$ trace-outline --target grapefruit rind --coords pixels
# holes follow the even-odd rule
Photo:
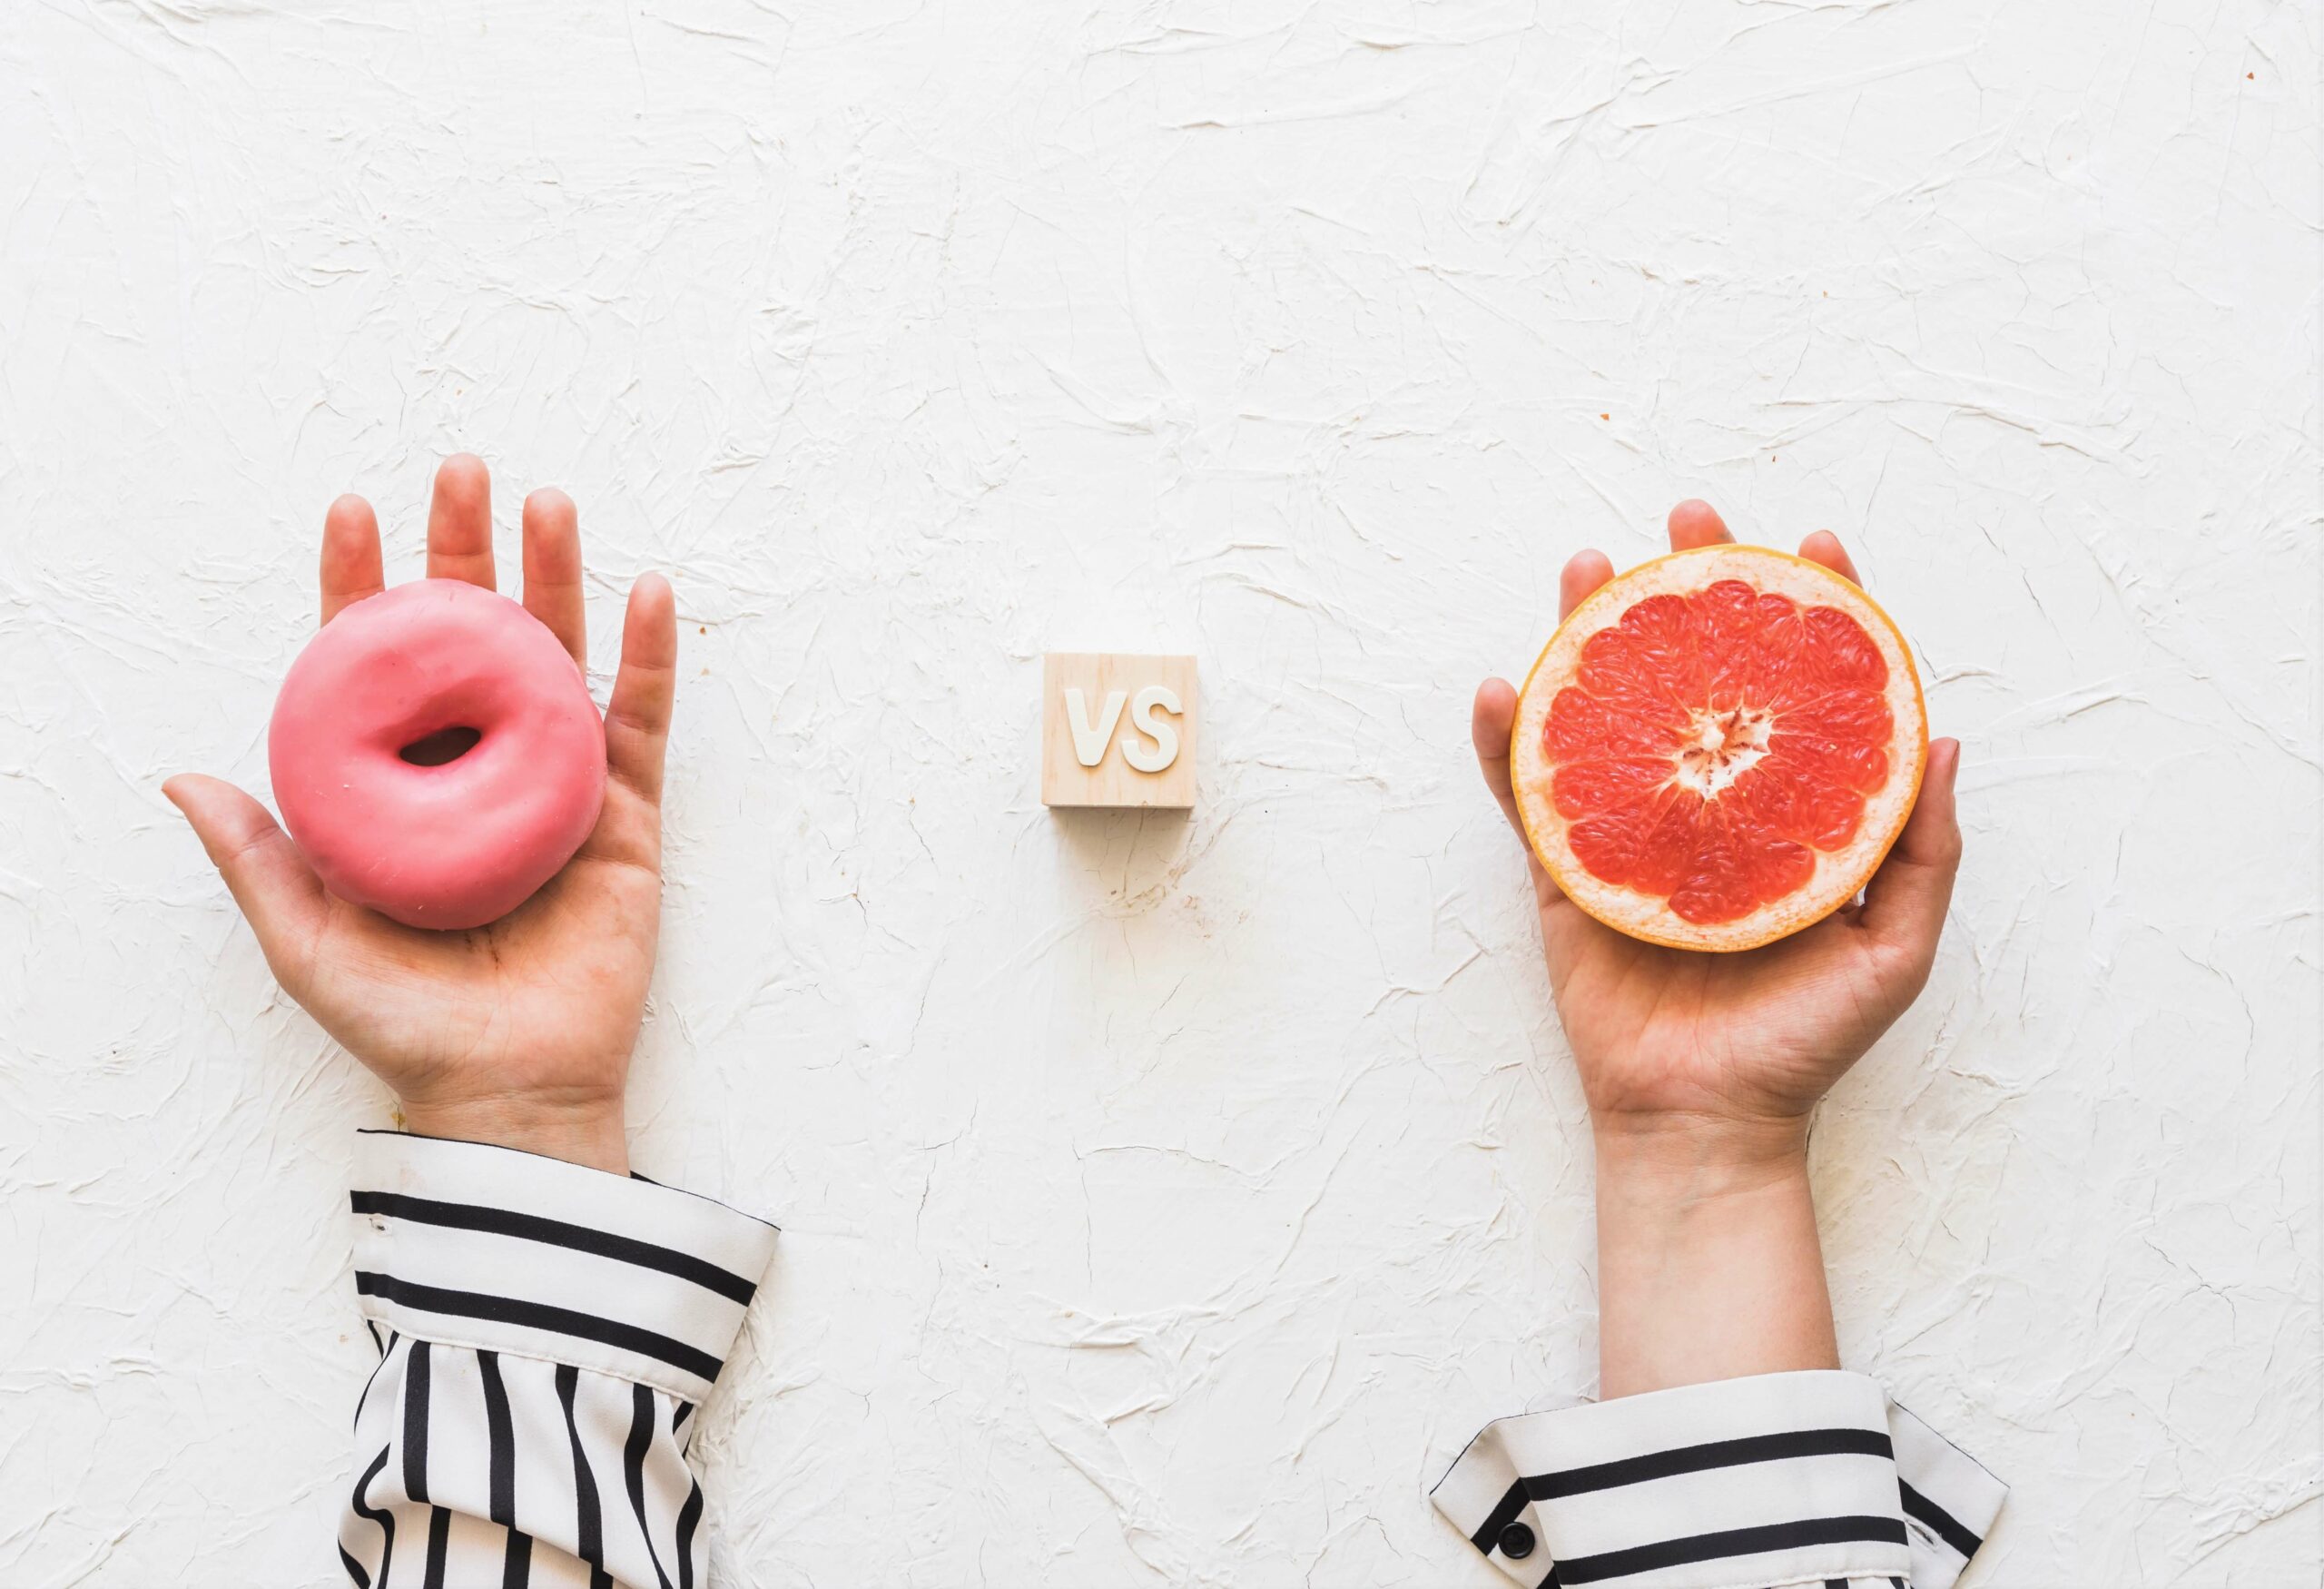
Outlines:
[[[1809,559],[1766,548],[1723,543],[1669,553],[1640,565],[1600,587],[1560,624],[1519,691],[1511,752],[1512,781],[1521,821],[1530,846],[1566,897],[1599,921],[1636,939],[1676,948],[1728,952],[1757,947],[1816,924],[1857,895],[1894,844],[1915,801],[1927,760],[1926,705],[1910,651],[1893,619],[1854,582]],[[1894,717],[1889,777],[1866,801],[1855,837],[1839,850],[1816,853],[1815,870],[1803,885],[1734,921],[1702,924],[1683,919],[1661,898],[1598,878],[1582,864],[1567,841],[1568,820],[1558,812],[1550,791],[1553,771],[1542,742],[1551,705],[1560,689],[1572,681],[1585,643],[1641,600],[1660,594],[1689,595],[1728,579],[1738,579],[1760,592],[1785,595],[1803,607],[1834,607],[1852,616],[1880,651],[1888,667],[1885,696]]]

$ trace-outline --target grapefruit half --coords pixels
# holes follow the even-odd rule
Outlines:
[[[1520,693],[1511,753],[1512,786],[1531,849],[1566,895],[1596,919],[1638,939],[1689,950],[1730,951],[1755,947],[1813,924],[1858,894],[1902,830],[1920,785],[1928,755],[1925,705],[1910,651],[1891,619],[1853,582],[1815,562],[1762,548],[1723,543],[1661,556],[1610,580],[1572,610],[1545,647]]]

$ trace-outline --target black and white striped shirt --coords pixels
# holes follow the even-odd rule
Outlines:
[[[390,1132],[362,1135],[354,1194],[356,1285],[362,1310],[383,1353],[355,1412],[355,1477],[340,1525],[340,1555],[350,1581],[368,1589],[459,1589],[480,1585],[690,1589],[705,1582],[702,1490],[686,1463],[694,1411],[716,1377],[773,1248],[773,1227],[692,1193],[507,1149]]]
[[[1950,1589],[1981,1544],[2005,1496],[2005,1486],[1859,1375],[1835,1370],[1777,1374],[1720,1381],[1506,1418],[1487,1425],[1432,1492],[1436,1507],[1488,1559],[1527,1589],[1608,1585],[1611,1589],[1758,1589],[1792,1584],[1856,1589]]]
[[[470,1585],[685,1589],[707,1583],[701,1488],[687,1463],[694,1410],[717,1377],[773,1248],[773,1227],[693,1193],[504,1148],[387,1132],[363,1133],[354,1193],[356,1291],[382,1355],[356,1407],[353,1476],[338,1540],[347,1576],[363,1589],[465,1589]],[[1859,1376],[1834,1371],[1731,1380],[1494,1421],[1472,1441],[1433,1493],[1435,1505],[1489,1560],[1525,1586],[1609,1584],[1618,1589],[1763,1589],[1773,1584],[1949,1589],[2000,1509],[2004,1486]]]

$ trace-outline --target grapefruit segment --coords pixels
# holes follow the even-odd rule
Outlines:
[[[1576,607],[1549,642],[1521,692],[1511,755],[1512,781],[1528,841],[1560,888],[1587,913],[1634,937],[1708,951],[1749,948],[1812,924],[1858,893],[1909,815],[1926,760],[1925,706],[1909,651],[1891,620],[1852,582],[1818,564],[1766,548],[1723,544],[1669,554],[1612,579]]]

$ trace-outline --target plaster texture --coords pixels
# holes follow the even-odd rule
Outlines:
[[[582,505],[602,700],[621,587],[648,567],[675,577],[685,645],[669,805],[665,949],[633,1094],[639,1167],[778,1218],[788,1236],[703,1437],[721,1584],[1481,1585],[1495,1584],[1423,1494],[1482,1419],[1591,1388],[1594,1334],[1586,1123],[1541,972],[1520,854],[1470,765],[1466,703],[1480,675],[1521,672],[1551,632],[1558,562],[1583,543],[1640,559],[1674,498],[1706,495],[1751,539],[1838,529],[1924,661],[1934,730],[1964,738],[1968,863],[1932,987],[1823,1112],[1815,1159],[1845,1353],[2015,1484],[1977,1584],[2313,1585],[2318,1564],[2318,13],[2267,0],[1089,4],[22,0],[0,22],[0,1584],[324,1583],[352,1398],[373,1354],[353,1317],[343,1187],[352,1128],[388,1118],[382,1092],[284,998],[158,784],[179,769],[262,781],[271,696],[308,629],[322,508],[348,488],[380,504],[394,577],[414,577],[433,463],[471,447],[497,468],[507,567],[522,492],[556,482]],[[1038,677],[1045,649],[1195,652],[1207,715],[1191,815],[1050,813],[1039,803]]]

